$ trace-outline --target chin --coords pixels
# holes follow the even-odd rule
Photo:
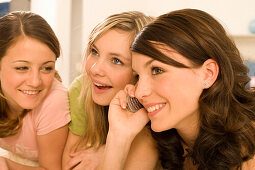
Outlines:
[[[34,100],[25,100],[20,103],[20,107],[21,106],[25,109],[33,109],[37,107],[41,104],[42,104],[44,99],[45,99],[45,97],[41,97],[39,98],[38,98]]]
[[[155,132],[161,132],[166,130],[168,129],[163,129],[163,128],[152,123],[151,124],[151,129]]]
[[[155,132],[162,132],[163,130],[156,126],[156,127],[152,125],[154,124],[151,124],[151,129]]]
[[[94,102],[98,105],[103,106],[109,106],[109,103],[96,102]]]
[[[109,101],[96,98],[93,98],[93,101],[97,104],[101,106],[107,106],[111,103]]]
[[[23,105],[22,108],[24,109],[31,110],[37,107],[39,104],[32,104],[34,105],[30,104],[32,105]]]

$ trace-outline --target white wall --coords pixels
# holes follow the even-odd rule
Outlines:
[[[45,18],[53,28],[57,35],[60,41],[62,49],[62,54],[61,59],[58,60],[57,67],[64,82],[64,85],[68,87],[71,82],[80,72],[83,53],[86,46],[88,36],[94,26],[108,16],[112,14],[125,11],[136,10],[144,12],[146,14],[153,16],[157,16],[173,10],[185,8],[194,8],[204,10],[220,20],[227,30],[232,34],[244,57],[255,61],[255,35],[251,35],[249,32],[248,27],[250,21],[255,18],[255,0],[31,0],[31,10],[39,14]]]
[[[84,37],[87,37],[89,33],[93,26],[101,20],[111,14],[124,11],[133,10],[138,10],[150,15],[155,16],[174,10],[178,9],[187,8],[194,8],[203,10],[209,13],[224,23],[225,27],[229,30],[229,32],[235,35],[245,35],[249,34],[248,25],[251,20],[255,18],[255,0],[84,0],[83,7],[84,11],[83,15],[84,27]]]
[[[42,16],[50,24],[57,36],[60,42],[61,48],[61,55],[59,59],[57,61],[56,68],[59,72],[65,86],[68,87],[70,83],[70,44],[71,30],[70,32],[71,26],[71,0],[31,0],[31,11],[36,13]]]
[[[106,17],[112,14],[120,12],[132,10],[136,10],[144,12],[144,13],[155,17],[170,11],[179,9],[188,8],[192,8],[204,10],[212,15],[222,23],[225,28],[233,37],[242,55],[245,60],[251,60],[255,62],[255,35],[250,33],[248,27],[251,20],[255,19],[255,0],[83,0],[83,46],[85,47],[88,36],[90,32],[95,25]]]
[[[82,35],[82,31],[84,30],[82,26],[83,20],[82,15],[83,7],[82,2],[83,4],[83,0],[73,0],[72,3],[72,9],[71,28],[71,37],[70,56],[70,82],[69,80],[70,84],[72,80],[81,73],[82,70],[81,65],[82,67],[82,62],[84,47],[82,44],[83,39]]]

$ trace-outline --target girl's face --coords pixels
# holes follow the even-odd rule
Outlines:
[[[132,39],[132,34],[118,29],[111,29],[103,34],[96,40],[92,46],[90,55],[88,57],[86,63],[86,71],[91,81],[92,96],[95,103],[104,106],[108,105],[117,92],[125,87],[125,85],[129,83],[133,83],[134,78],[131,66],[131,56],[130,47]]]
[[[179,68],[169,65],[168,65],[144,55],[133,52],[132,57],[132,67],[139,77],[139,79],[136,85],[136,90],[135,95],[144,106],[146,109],[151,122],[151,126],[154,131],[158,132],[174,128],[178,129],[193,127],[194,123],[197,124],[198,116],[198,108],[199,106],[198,101],[203,89],[202,76],[202,72],[201,67],[197,68]],[[172,49],[164,46],[164,50],[160,48],[163,53],[169,57],[189,67],[193,67],[190,61]]]
[[[55,63],[56,57],[49,47],[43,43],[35,39],[27,37],[20,37],[15,43],[8,48],[6,54],[1,60],[0,65],[0,75],[1,87],[4,95],[7,99],[11,112],[19,112],[25,109],[32,109],[42,102],[51,87],[54,78],[55,68]]]

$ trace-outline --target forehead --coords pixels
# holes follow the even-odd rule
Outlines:
[[[138,70],[145,69],[146,67],[146,63],[147,63],[153,60],[152,58],[146,55],[135,52],[132,52],[132,66],[133,70],[137,72]]]
[[[169,46],[165,44],[156,42],[157,43],[153,43],[153,47],[155,48],[162,53],[167,57],[172,59],[187,66],[192,66],[192,62],[184,56],[182,55],[177,51]]]
[[[3,58],[3,59],[14,60],[29,60],[34,61],[34,60],[38,61],[51,60],[56,60],[56,57],[54,53],[47,45],[36,39],[28,37],[20,37],[8,48],[4,57]]]
[[[125,31],[118,29],[111,29],[105,32],[96,39],[92,45],[98,48],[99,52],[113,53],[117,53],[122,55],[124,56],[128,55],[129,58],[130,56],[130,46],[133,39],[133,34],[130,32]]]
[[[150,51],[154,51],[150,53],[148,53],[145,55],[134,52],[132,52],[133,60],[136,60],[136,57],[143,58],[140,62],[145,62],[148,60],[152,60],[164,63],[172,66],[176,66],[180,64],[177,63],[179,63],[184,66],[191,67],[193,66],[192,62],[184,56],[179,53],[179,52],[165,44],[157,42],[151,42],[151,48],[153,48],[156,50],[147,50]]]

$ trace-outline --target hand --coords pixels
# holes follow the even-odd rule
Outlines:
[[[103,156],[104,150],[104,145],[97,149],[92,148],[80,151],[79,151],[75,153],[70,154],[71,159],[70,160],[64,168],[64,170],[96,170],[97,167]]]
[[[123,134],[127,137],[135,137],[144,127],[149,120],[146,110],[144,108],[134,113],[131,112],[126,109],[127,95],[129,95],[134,98],[134,86],[132,85],[127,85],[125,89],[118,92],[112,100],[109,107],[108,120],[109,118],[109,132],[113,132],[114,133],[120,137],[124,137]]]
[[[9,169],[7,165],[6,158],[0,156],[0,170],[8,170]]]

